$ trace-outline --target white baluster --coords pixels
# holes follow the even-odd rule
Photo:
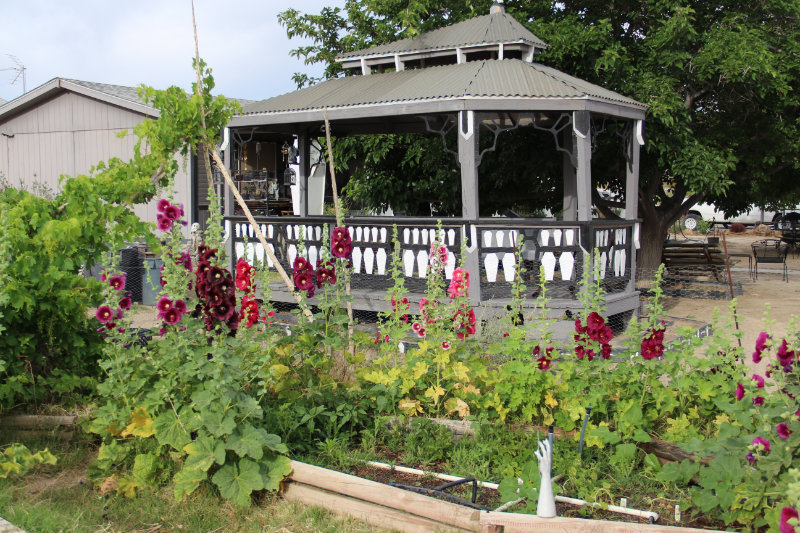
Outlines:
[[[386,252],[383,248],[379,248],[376,255],[377,263],[377,271],[378,275],[385,275],[385,270],[387,257]]]
[[[449,246],[454,246],[455,240],[456,230],[451,228],[447,232]]]
[[[409,244],[410,233],[410,229],[408,228],[404,228],[403,231],[403,243],[405,244]]]
[[[489,247],[491,247],[492,239],[493,237],[491,231],[482,231],[483,246],[484,248]]]
[[[274,267],[274,263],[268,254],[267,259],[268,267]],[[268,243],[268,246],[274,257],[274,246],[272,243]]]
[[[300,239],[301,237],[300,229],[300,225],[294,225],[293,228],[294,234],[296,239]]]
[[[569,230],[565,230],[564,234],[565,242],[567,246],[572,246],[574,241],[575,231],[571,229],[567,229]]]
[[[429,237],[429,241],[432,242],[436,241],[436,230],[434,229],[430,229],[429,231],[428,229]],[[437,241],[442,245],[446,245],[446,244],[443,238],[441,238]]]
[[[426,278],[427,274],[429,257],[427,252],[420,250],[417,254],[417,264],[420,278]]]
[[[423,245],[427,245],[428,243],[428,236],[429,234],[427,230],[423,230],[421,234],[422,242]]]
[[[297,255],[297,249],[295,245],[294,244],[290,244],[287,250],[287,255],[292,269],[293,269],[294,261]]]
[[[255,248],[253,243],[248,241],[246,249],[246,260],[249,264],[253,265],[254,264],[255,252]]]
[[[555,246],[560,247],[561,245],[562,234],[562,230],[558,229],[557,229],[553,231],[553,235],[554,241]]]
[[[318,255],[318,250],[316,246],[310,246],[308,249],[308,259],[312,266],[316,267],[317,263]]]
[[[268,239],[272,239],[274,235],[274,227],[272,224],[268,224],[267,226],[267,230],[266,234]]]
[[[489,282],[496,282],[498,269],[499,261],[495,253],[490,253],[486,255],[484,261],[484,265],[486,270],[487,280]]]
[[[601,279],[605,279],[608,260],[606,252],[602,252],[600,255],[600,275]]]
[[[252,225],[248,224],[247,227],[248,232],[251,239],[254,238],[254,233],[255,235],[254,228]]]
[[[419,242],[420,231],[419,228],[413,228],[412,233],[412,240],[413,244],[418,244]]]
[[[502,260],[504,276],[506,282],[513,282],[515,278],[515,268],[516,262],[514,253],[505,253]]]
[[[543,246],[548,246],[550,235],[550,230],[544,229],[539,232],[540,244]]]
[[[223,242],[227,242],[230,237],[231,231],[231,222],[227,219],[224,223],[224,235]]]
[[[554,275],[556,263],[555,255],[551,252],[547,252],[542,255],[541,263],[544,268],[545,272],[545,281],[551,281],[554,279]]]
[[[287,239],[292,239],[292,226],[287,224],[285,228],[286,229]]]
[[[381,228],[380,229],[380,242],[382,243],[386,243],[387,235],[387,228],[383,227]]]
[[[375,254],[372,248],[365,248],[364,254],[364,258],[365,272],[370,275],[373,274],[373,268],[374,264]]]
[[[378,242],[378,228],[376,227],[372,227],[371,234],[372,232],[372,242]]]
[[[320,241],[322,237],[322,227],[318,225],[318,226],[315,227],[315,237],[317,241]]]
[[[236,242],[235,245],[235,254],[237,259],[242,258],[244,254],[244,243],[240,242]]]
[[[361,227],[357,227],[355,230],[355,240],[357,241],[361,241],[362,239],[362,229]]]
[[[241,224],[238,223],[234,225],[236,239],[241,237]]]
[[[571,280],[572,278],[574,266],[574,255],[570,252],[562,252],[559,258],[559,260],[561,275],[562,280]]]
[[[625,275],[626,265],[626,260],[627,252],[624,248],[620,250],[621,261],[620,259],[620,276],[624,276]]]
[[[263,245],[260,243],[258,243],[255,248],[256,256],[257,260],[259,264],[263,264],[264,263],[264,259],[265,251]]]
[[[362,252],[360,247],[354,247],[352,254],[352,260],[354,273],[361,273],[361,264]]]
[[[446,279],[451,279],[455,268],[456,262],[455,254],[451,251],[448,251],[448,256],[447,261],[445,265],[445,273]]]
[[[406,277],[410,277],[413,275],[414,263],[414,254],[412,250],[408,249],[404,250],[403,254],[404,272]]]
[[[497,247],[501,247],[505,246],[505,240],[504,242],[505,235],[505,231],[501,230],[499,230],[495,232],[496,238],[496,243]]]

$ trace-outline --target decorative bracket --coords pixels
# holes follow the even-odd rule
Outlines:
[[[575,167],[577,166],[577,157],[574,150],[568,150],[561,145],[561,134],[566,128],[571,127],[573,122],[571,114],[564,112],[559,117],[552,126],[548,127],[539,126],[534,118],[533,124],[534,128],[543,131],[549,132],[553,135],[557,151],[560,151],[566,154],[570,157],[571,164]]]
[[[499,135],[504,132],[517,129],[520,125],[519,119],[515,120],[509,113],[507,116],[512,125],[510,126],[506,126],[502,125],[502,119],[501,124],[489,123],[481,124],[494,134],[494,138],[492,146],[481,151],[477,159],[477,164],[479,166],[485,153],[495,151]]]
[[[458,159],[458,152],[450,149],[447,145],[446,135],[452,131],[456,127],[457,119],[456,114],[447,114],[443,124],[439,129],[431,128],[430,117],[426,116],[420,116],[424,121],[426,125],[426,130],[430,133],[435,133],[440,135],[445,151],[453,155]]]

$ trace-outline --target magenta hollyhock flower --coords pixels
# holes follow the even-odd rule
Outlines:
[[[351,256],[353,250],[351,237],[347,229],[342,227],[337,227],[333,229],[331,245],[331,252],[334,257],[349,259]]]
[[[173,221],[180,219],[180,209],[175,205],[170,205],[164,209],[164,213],[163,211],[165,217]]]
[[[756,446],[756,451],[762,451],[767,454],[770,450],[770,442],[762,437],[757,437],[753,439],[752,444]]]
[[[752,452],[749,452],[746,456],[747,461],[751,464],[751,465],[755,463],[755,458]]]
[[[182,315],[186,313],[187,311],[187,307],[185,301],[180,299],[176,299],[174,303],[174,307],[177,312]]]
[[[124,276],[119,275],[115,275],[109,279],[109,284],[114,290],[119,291],[123,290],[126,284],[126,280]]]
[[[168,324],[176,324],[181,318],[181,314],[173,307],[164,313],[163,320]]]
[[[306,291],[311,291],[313,288],[313,272],[305,271],[300,273],[296,273],[294,276],[294,285],[297,290]]]
[[[159,316],[164,314],[173,308],[173,300],[166,296],[162,296],[157,302],[156,307],[159,312]]]
[[[102,323],[106,323],[110,321],[113,317],[113,310],[107,305],[102,305],[97,308],[96,314],[96,318]]]
[[[605,344],[601,346],[601,357],[606,360],[610,358],[611,354],[611,345],[609,344]]]
[[[756,341],[754,354],[752,354],[753,362],[758,363],[761,361],[763,352],[766,348],[766,344],[770,337],[767,333],[762,331],[758,336]]]
[[[760,396],[755,396],[757,397],[753,398],[753,404],[756,406],[763,406],[765,402],[765,400],[764,398]]]
[[[426,332],[425,328],[420,328],[417,332],[417,333],[420,338],[424,338],[426,334]]]
[[[796,519],[800,519],[800,516],[797,510],[791,507],[784,507],[782,510],[780,519],[779,526],[780,533],[796,533],[796,528],[788,522],[792,518]]]
[[[800,409],[798,409],[795,413],[795,415],[798,421],[800,421]]]
[[[598,338],[599,342],[604,343],[602,344],[609,343],[613,338],[613,331],[611,327],[606,325],[599,330],[599,334]]]
[[[575,346],[574,351],[577,357],[581,360],[583,360],[585,353],[585,348],[582,346]]]
[[[583,326],[581,320],[576,318],[575,323],[575,329],[576,333],[581,334],[585,332],[586,330]]]
[[[123,317],[123,310],[121,309],[116,309],[114,312],[114,318],[117,319],[122,319]]]
[[[792,431],[787,427],[789,426],[785,423],[781,423],[777,426],[776,430],[780,438],[785,440],[786,439],[792,434]]]
[[[130,297],[126,296],[119,300],[119,305],[121,309],[128,310],[132,307],[132,301]]]
[[[780,366],[785,367],[791,364],[794,357],[794,352],[788,349],[788,342],[784,338],[779,348],[776,353],[779,360]]]
[[[422,327],[421,323],[417,322],[414,322],[412,325],[412,329],[414,332],[418,332]]]
[[[737,382],[737,388],[736,386],[735,396],[738,400],[742,400],[744,396],[745,392],[744,388],[742,384]]]
[[[158,331],[158,335],[162,336],[166,334],[166,327],[162,326],[163,327],[160,327]]]
[[[551,362],[552,361],[543,355],[536,360],[538,364],[538,368],[542,370],[546,370],[550,368]]]
[[[158,202],[157,207],[157,211],[160,213],[164,213],[165,211],[171,204],[168,199],[160,199]]]
[[[158,229],[165,232],[170,230],[172,228],[173,222],[172,220],[168,218],[160,212],[157,216],[157,225]]]
[[[763,389],[765,384],[765,382],[764,378],[759,375],[755,374],[757,375],[753,375],[751,379],[756,382],[756,387],[759,389]]]
[[[451,349],[451,345],[448,341],[444,340],[446,341],[442,341],[441,345],[442,349],[447,350]]]

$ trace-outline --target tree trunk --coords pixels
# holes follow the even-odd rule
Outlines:
[[[661,263],[663,247],[663,244],[666,239],[671,222],[668,218],[658,211],[653,208],[651,217],[646,210],[642,215],[642,220],[640,240],[641,246],[637,255],[637,269],[656,270]]]

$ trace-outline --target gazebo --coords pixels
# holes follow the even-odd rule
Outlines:
[[[356,309],[385,310],[389,305],[383,294],[391,282],[388,271],[392,255],[392,225],[398,225],[404,274],[412,299],[422,297],[432,241],[444,243],[448,249],[447,275],[461,259],[472,274],[471,300],[482,311],[506,310],[515,273],[517,244],[523,238],[522,265],[529,296],[535,295],[534,282],[543,267],[554,316],[580,306],[577,300],[584,261],[598,251],[609,315],[636,310],[639,304],[635,283],[635,250],[640,246],[637,216],[639,154],[646,105],[536,62],[536,55],[547,46],[495,2],[488,14],[407,39],[340,55],[337,59],[350,74],[249,105],[229,123],[230,148],[225,151],[226,165],[235,170],[242,167],[241,158],[254,153],[244,145],[256,139],[283,147],[272,160],[287,154],[286,146],[297,145],[298,172],[290,172],[288,163],[275,166],[274,176],[291,175],[297,186],[296,216],[256,216],[269,245],[289,271],[301,240],[310,259],[315,262],[322,242],[323,224],[333,224],[334,218],[308,214],[311,140],[324,135],[324,110],[334,136],[414,132],[457,137],[457,159],[460,167],[462,216],[442,218],[438,230],[436,218],[353,216],[345,218],[353,239],[353,296]],[[554,157],[562,159],[564,189],[562,218],[479,217],[478,169],[483,153],[479,147],[479,135],[494,135],[495,146],[501,132],[518,128],[534,128],[552,133]],[[592,217],[591,156],[599,124],[614,123],[626,159],[625,219],[611,221]],[[236,214],[231,196],[227,197],[225,218],[233,256],[265,257],[243,217]],[[290,293],[276,283],[271,294],[274,300],[293,301]]]

